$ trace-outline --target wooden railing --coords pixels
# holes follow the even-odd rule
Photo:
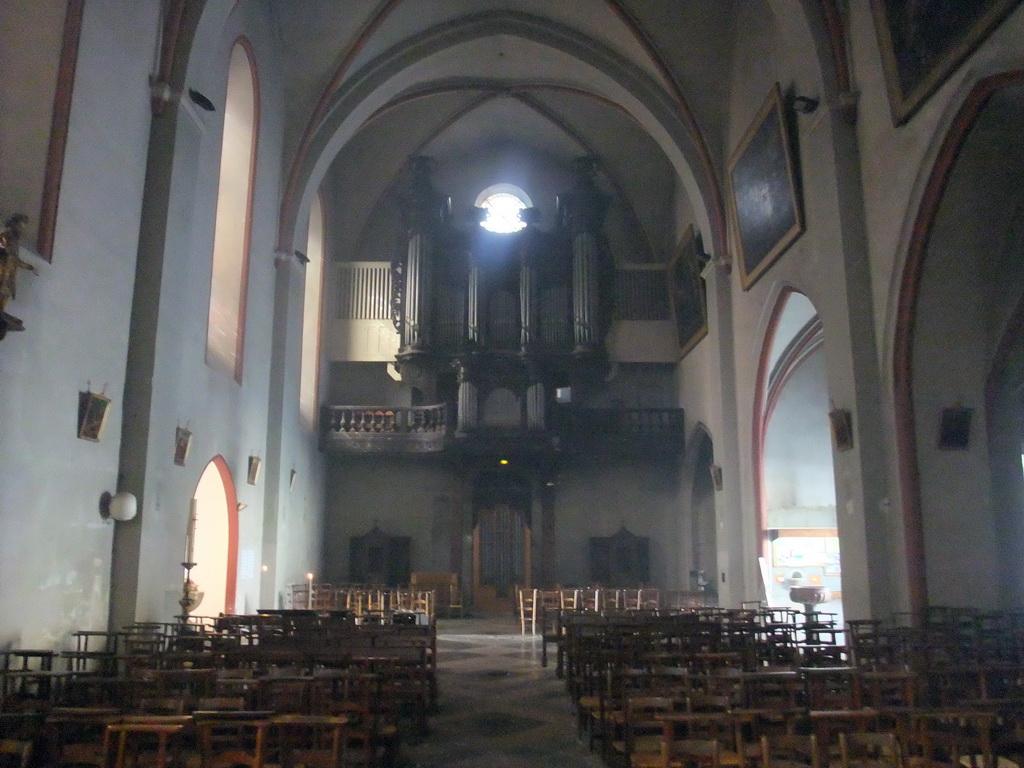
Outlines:
[[[683,409],[625,408],[584,408],[573,406],[557,407],[550,424],[561,438],[564,446],[570,449],[576,446],[589,451],[596,445],[627,450],[681,452],[684,446],[685,430],[685,414]]]
[[[449,408],[445,403],[427,406],[401,407],[357,405],[324,406],[321,412],[321,441],[324,446],[344,451],[361,452],[396,451],[401,452],[434,452],[443,450],[445,438],[449,430]]]
[[[439,452],[448,448],[447,438],[454,428],[455,407],[446,403],[426,406],[335,405],[323,407],[321,413],[321,443],[328,450],[356,453],[391,452],[406,453]],[[597,445],[629,451],[681,452],[684,444],[685,417],[683,409],[627,408],[583,408],[572,406],[556,406],[548,422],[548,433],[559,436],[564,447],[591,450]],[[473,431],[464,436],[463,444],[472,443]]]

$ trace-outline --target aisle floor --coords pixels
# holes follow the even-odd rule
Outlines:
[[[601,768],[604,764],[577,739],[574,713],[563,682],[555,677],[554,659],[546,669],[541,666],[541,638],[519,633],[519,625],[510,618],[440,620],[438,626],[439,711],[430,719],[430,734],[419,744],[405,745],[402,763],[420,768]]]

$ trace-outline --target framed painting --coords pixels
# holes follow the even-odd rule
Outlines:
[[[780,88],[776,83],[729,161],[730,209],[738,234],[738,262],[743,290],[748,290],[760,277],[804,231],[804,221],[789,134],[783,114]]]
[[[247,483],[250,485],[256,485],[258,484],[262,461],[260,456],[253,455],[249,455],[248,460]]]
[[[78,438],[94,442],[100,441],[105,424],[109,407],[111,400],[105,395],[87,391],[80,391],[78,409]]]
[[[192,433],[189,428],[176,427],[173,464],[180,466],[185,466],[190,450],[192,439]]]
[[[958,405],[953,407],[943,408],[941,413],[938,440],[938,448],[945,450],[966,450],[969,446],[971,427],[974,409]]]
[[[669,264],[667,276],[669,297],[673,319],[682,356],[686,355],[708,332],[705,283],[701,275],[701,265],[702,247],[699,239],[694,233],[693,227],[689,226],[685,231],[675,255]]]
[[[925,3],[914,0],[870,0],[883,63],[893,120],[896,126],[906,122],[928,97],[932,95],[959,65],[1021,1],[1015,0],[936,0]]]

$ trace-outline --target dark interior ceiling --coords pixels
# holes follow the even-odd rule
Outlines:
[[[607,227],[618,262],[663,262],[671,256],[680,228],[694,218],[686,175],[701,176],[693,158],[702,154],[716,167],[722,166],[718,142],[728,98],[725,85],[732,45],[733,0],[444,0],[306,0],[270,4],[285,61],[288,120],[285,137],[298,167],[321,168],[297,183],[323,187],[332,237],[329,257],[336,260],[373,260],[381,257],[373,243],[387,221],[394,219],[409,159],[419,154],[434,157],[436,187],[451,199],[458,217],[485,187],[502,181],[522,186],[542,213],[541,228],[552,226],[557,195],[571,187],[573,159],[584,154],[598,157],[602,184],[613,200]],[[671,139],[651,113],[661,108],[691,127],[680,153],[678,136]]]

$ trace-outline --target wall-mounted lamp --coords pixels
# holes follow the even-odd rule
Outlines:
[[[122,490],[112,495],[108,492],[101,493],[99,509],[101,517],[105,520],[110,519],[120,522],[130,521],[137,515],[138,507],[137,499],[133,494]]]
[[[191,88],[188,91],[188,95],[191,101],[197,106],[207,112],[215,112],[215,106],[212,101],[200,92]]]
[[[810,114],[816,111],[820,103],[820,99],[806,96],[796,96],[793,100],[792,105],[794,110],[801,114]]]
[[[247,504],[243,502],[238,502],[237,505],[236,509],[240,512],[246,508],[247,508]]]

